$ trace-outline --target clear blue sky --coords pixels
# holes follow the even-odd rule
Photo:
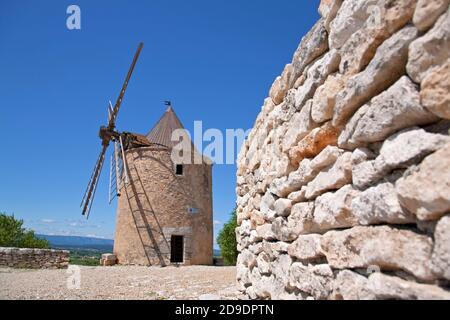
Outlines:
[[[0,209],[25,220],[26,226],[47,234],[91,235],[113,238],[116,208],[107,204],[108,169],[104,169],[90,221],[86,222],[80,215],[79,204],[100,148],[100,141],[97,137],[99,126],[105,123],[107,101],[116,99],[138,43],[143,40],[145,46],[125,97],[118,122],[118,129],[136,132],[147,133],[165,110],[162,100],[173,100],[175,110],[187,129],[192,130],[195,119],[203,121],[204,128],[251,128],[274,79],[290,60],[301,38],[318,19],[317,11],[319,0],[309,1],[279,0],[244,1],[240,0],[115,1],[95,0],[56,1],[6,0],[0,2],[0,131],[2,143],[0,162]],[[216,232],[229,217],[235,203],[235,165],[217,165],[214,169],[214,214]],[[70,31],[66,28],[66,9],[72,3],[81,7],[82,30]]]

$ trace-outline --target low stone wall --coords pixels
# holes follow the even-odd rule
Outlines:
[[[68,267],[69,263],[69,251],[57,250],[33,249],[11,248],[0,248],[0,266],[5,267],[32,269],[63,269]]]
[[[239,251],[237,277],[240,289],[252,299],[450,299],[450,17],[449,0],[322,0],[319,10],[322,17],[302,40],[293,60],[275,81],[238,160],[237,193],[238,227],[236,231]]]

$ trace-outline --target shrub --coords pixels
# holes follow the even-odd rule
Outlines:
[[[222,256],[226,265],[235,265],[236,263],[238,254],[235,229],[237,228],[237,217],[236,210],[232,211],[232,216],[228,223],[224,225],[224,227],[218,236],[217,241],[219,245],[221,250]]]
[[[6,247],[29,248],[35,248],[48,249],[50,246],[48,240],[40,239],[35,236],[34,231],[23,228],[23,220],[18,220],[12,214],[11,216],[4,213],[0,213],[0,247]]]

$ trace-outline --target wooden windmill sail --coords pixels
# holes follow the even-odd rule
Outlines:
[[[108,148],[113,141],[114,147],[111,161],[110,178],[110,203],[116,196],[120,195],[120,192],[127,180],[127,169],[124,148],[124,142],[128,143],[135,138],[133,134],[116,131],[116,125],[117,117],[128,85],[144,44],[140,43],[126,77],[118,98],[114,106],[110,103],[108,109],[108,121],[107,125],[100,128],[99,136],[101,140],[101,150],[81,203],[82,214],[88,218],[91,210],[96,191]]]

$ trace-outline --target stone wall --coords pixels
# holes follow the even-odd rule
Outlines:
[[[253,299],[450,299],[450,72],[450,21],[449,0],[322,0],[319,10],[322,17],[303,39],[291,62],[275,81],[238,160],[238,225],[237,232],[239,254],[237,277],[240,289]]]
[[[35,249],[4,248],[0,248],[0,266],[3,267],[19,268],[32,269],[63,269],[68,267],[69,263],[69,251],[57,250]]]

